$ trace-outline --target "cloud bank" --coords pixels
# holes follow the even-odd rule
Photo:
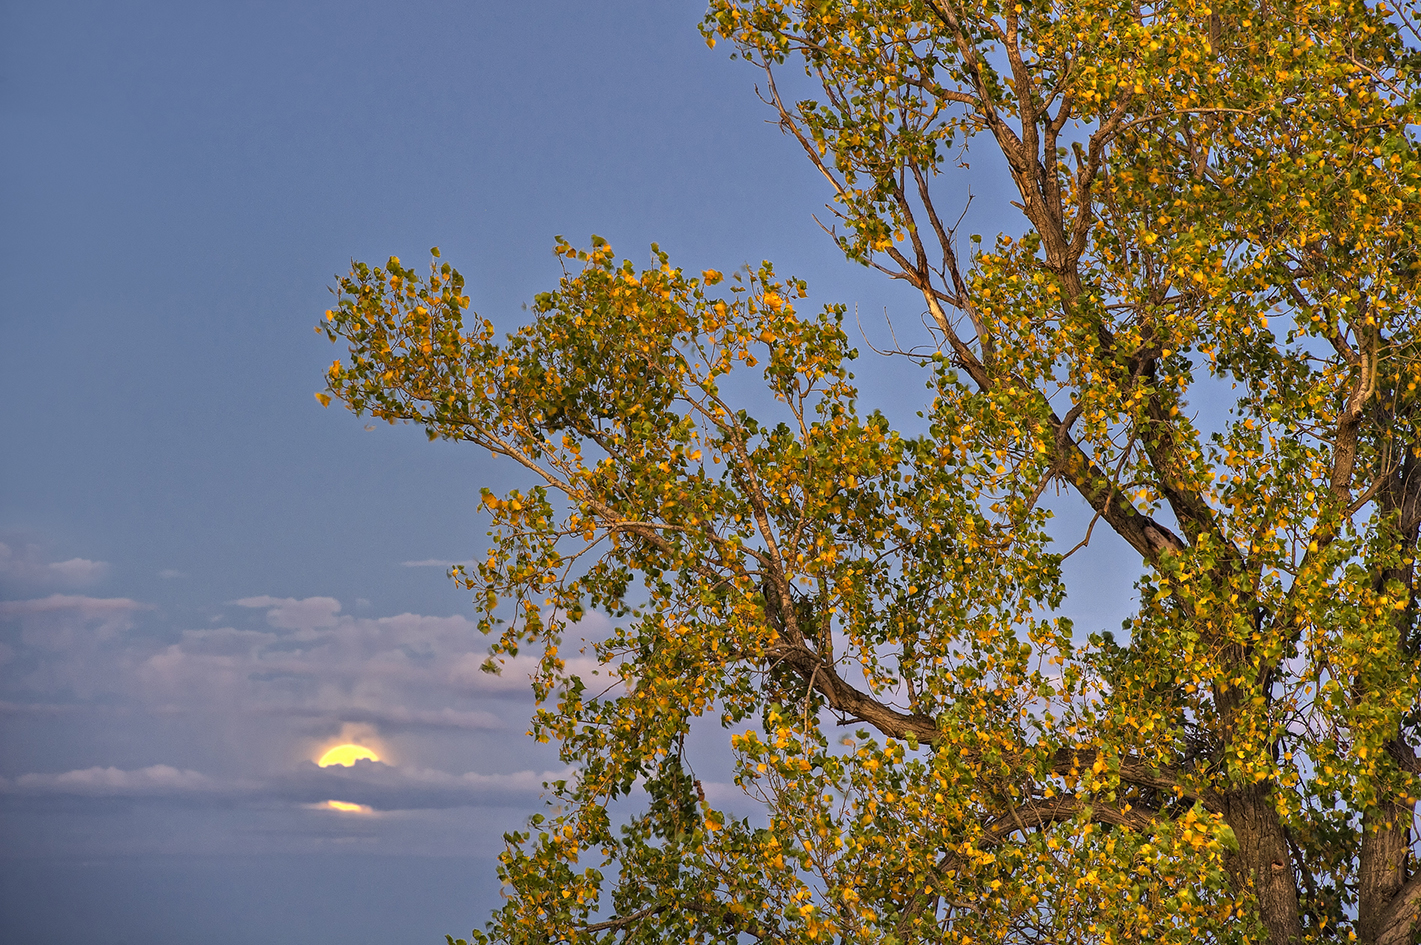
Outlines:
[[[545,784],[572,777],[570,770],[538,772],[528,770],[507,774],[451,773],[429,768],[394,766],[362,759],[350,767],[319,768],[309,761],[288,772],[265,778],[223,778],[161,764],[132,770],[98,766],[55,774],[27,773],[14,778],[0,778],[0,799],[13,805],[28,799],[77,798],[159,802],[168,801],[215,806],[284,804],[309,805],[335,799],[384,811],[527,805],[546,792]]]
[[[349,613],[336,597],[253,595],[227,601],[220,623],[201,624],[209,609],[174,620],[166,609],[132,597],[105,597],[46,589],[0,603],[0,714],[17,732],[54,733],[50,747],[0,759],[0,816],[13,837],[27,836],[29,848],[86,850],[205,849],[203,843],[318,850],[383,822],[382,849],[405,849],[409,843],[440,849],[483,842],[485,822],[506,829],[538,806],[546,782],[569,778],[550,747],[533,745],[524,735],[532,699],[527,677],[537,662],[528,656],[507,660],[501,674],[485,673],[489,645],[468,616],[403,613],[387,616]],[[375,747],[383,761],[321,768],[309,760],[345,740]],[[207,840],[153,834],[154,823],[192,824]],[[568,669],[589,676],[593,662],[574,655]],[[381,819],[380,812],[410,812]]]
[[[338,722],[363,722],[394,730],[432,729],[490,731],[506,727],[501,716],[477,700],[528,696],[529,661],[517,661],[502,676],[481,672],[488,646],[473,621],[460,615],[438,617],[408,613],[379,618],[349,616],[334,597],[285,598],[254,596],[232,602],[256,613],[246,624],[164,631],[151,625],[152,605],[128,598],[100,598],[58,593],[46,597],[0,602],[0,702],[19,707],[29,703],[59,705],[101,701],[164,714],[218,712]]]

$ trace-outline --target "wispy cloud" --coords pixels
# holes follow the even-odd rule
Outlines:
[[[310,763],[271,783],[270,789],[293,801],[318,800],[331,797],[367,805],[379,810],[424,809],[466,806],[499,806],[528,803],[545,792],[544,783],[573,778],[570,770],[537,773],[529,770],[506,774],[485,774],[474,772],[455,774],[429,768],[385,765],[377,762],[360,761],[349,767],[319,768]]]
[[[308,717],[348,723],[366,723],[386,732],[417,729],[452,729],[472,731],[498,731],[507,727],[503,720],[493,713],[480,710],[458,710],[447,706],[440,709],[418,710],[400,706],[385,708],[360,705],[336,703],[328,706],[300,706],[290,707],[274,705],[267,708],[266,712],[294,717]]]
[[[332,799],[382,812],[410,812],[368,824],[426,824],[426,842],[438,848],[454,822],[488,824],[494,838],[519,817],[496,809],[533,810],[547,782],[567,778],[549,748],[531,745],[523,736],[531,700],[527,677],[537,664],[529,655],[508,660],[501,676],[482,672],[489,645],[469,616],[404,613],[377,617],[347,612],[334,597],[247,596],[231,603],[221,624],[174,627],[164,613],[137,599],[55,594],[0,605],[0,708],[9,725],[44,724],[60,731],[95,731],[119,717],[127,738],[119,756],[89,737],[79,764],[0,768],[0,809],[40,827],[53,812],[100,813],[127,839],[112,841],[115,849],[148,849],[152,817],[193,817],[231,834],[231,843],[269,844],[238,824],[255,824],[303,850],[318,842],[300,832],[343,837],[365,820],[337,815],[325,804]],[[311,761],[341,739],[375,746],[384,763],[362,761],[351,767],[320,768]],[[597,686],[594,662],[573,651],[567,667]],[[96,839],[76,842],[76,849],[109,849]],[[607,628],[592,618],[583,629],[604,634]]]
[[[129,599],[56,594],[49,597],[0,603],[0,623],[17,622],[21,632],[0,646],[0,700],[25,694],[16,704],[47,703],[62,704],[103,694],[107,700],[161,714],[204,711],[325,720],[337,729],[340,722],[364,721],[382,728],[490,731],[506,727],[495,707],[477,701],[530,698],[528,681],[538,662],[528,655],[505,660],[501,673],[486,673],[487,643],[474,621],[461,615],[433,616],[409,613],[375,618],[343,614],[341,602],[331,597],[287,598],[252,596],[233,602],[243,608],[265,612],[251,625],[203,627],[178,631],[129,633],[152,605]],[[570,655],[566,667],[599,691],[620,682],[613,672],[585,656]]]
[[[97,598],[56,593],[41,599],[0,602],[0,621],[18,621],[21,626],[23,643],[50,650],[68,650],[88,639],[105,640],[131,628],[137,612],[154,609],[151,605],[124,598]]]
[[[89,710],[89,706],[73,703],[37,702],[19,702],[0,700],[0,714],[36,716],[50,716],[71,715]]]
[[[0,603],[0,623],[18,623],[21,632],[0,645],[0,699],[8,699],[0,711],[35,713],[43,706],[83,705],[97,698],[107,705],[163,716],[206,713],[222,717],[282,717],[291,721],[290,732],[337,732],[343,723],[367,723],[382,731],[506,732],[509,728],[497,706],[529,698],[528,675],[537,664],[526,657],[513,661],[500,676],[479,671],[487,659],[487,643],[472,620],[461,615],[433,616],[408,613],[376,618],[343,614],[340,601],[330,597],[284,598],[262,595],[233,602],[242,608],[259,611],[246,626],[223,625],[174,631],[151,628],[131,633],[148,604],[126,598],[98,598],[57,594],[44,598]],[[572,670],[590,674],[591,662],[573,657]]]
[[[476,564],[472,559],[459,561],[442,559],[432,559],[412,560],[402,562],[402,566],[409,568],[439,568],[447,570],[456,566],[471,568]]]
[[[114,767],[95,767],[56,774],[28,773],[13,779],[0,779],[0,794],[41,796],[52,795],[99,797],[155,797],[200,794],[214,795],[234,793],[235,784],[225,784],[198,772],[159,764],[135,770],[124,770]]]
[[[0,778],[0,796],[13,799],[55,797],[162,801],[166,799],[191,804],[271,803],[318,804],[332,798],[385,811],[528,804],[546,791],[544,784],[572,778],[571,770],[536,772],[529,770],[503,774],[464,773],[456,774],[429,768],[389,765],[362,759],[350,767],[319,768],[309,761],[285,772],[267,778],[222,778],[162,764],[131,770],[100,766],[54,774],[29,773],[13,778]]]
[[[106,562],[76,557],[61,561],[47,561],[42,546],[33,542],[16,545],[0,542],[0,581],[30,587],[60,586],[81,587],[95,583],[108,575],[111,566]]]

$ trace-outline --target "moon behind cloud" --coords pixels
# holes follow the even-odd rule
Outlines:
[[[365,746],[352,743],[345,743],[333,747],[326,751],[316,762],[318,766],[323,768],[338,765],[350,767],[358,760],[369,760],[379,762],[380,758],[374,751]]]

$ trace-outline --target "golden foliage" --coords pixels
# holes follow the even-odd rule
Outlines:
[[[1421,498],[1417,341],[1418,183],[1415,9],[1343,0],[1258,4],[958,3],[953,0],[712,0],[703,29],[766,71],[768,103],[833,189],[841,250],[920,289],[939,342],[915,361],[932,391],[925,434],[909,436],[858,410],[841,307],[802,310],[808,287],[772,270],[686,275],[660,252],[640,271],[595,237],[589,251],[557,243],[567,274],[506,341],[483,319],[465,327],[463,281],[453,267],[355,266],[324,326],[350,353],[330,369],[328,394],[355,410],[484,447],[524,466],[536,487],[483,499],[495,525],[488,558],[458,579],[477,594],[496,658],[536,653],[534,735],[556,741],[579,775],[554,787],[556,808],[509,838],[501,872],[511,897],[481,941],[976,942],[1415,941],[1421,894],[1410,830],[1417,797],[1418,646],[1413,587]],[[1108,529],[1141,561],[1137,610],[1120,634],[1079,634],[1062,615],[1064,555],[1101,553]],[[940,206],[945,169],[963,149],[1003,159],[1024,224],[964,253]],[[729,731],[740,784],[760,815],[736,819],[710,803],[685,763],[688,733],[716,724]],[[570,675],[561,648],[589,608],[612,616],[613,632],[590,645],[600,676]],[[1052,535],[1042,493],[1054,484],[1076,493],[1096,516],[1085,535]],[[784,101],[774,78],[791,61],[805,68],[823,100]],[[624,823],[611,805],[633,794],[647,806]],[[773,399],[746,397],[746,375],[758,376]]]

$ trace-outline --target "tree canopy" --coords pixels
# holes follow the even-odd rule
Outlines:
[[[525,467],[531,487],[482,500],[495,525],[487,559],[455,576],[476,593],[495,662],[532,655],[536,737],[554,740],[575,771],[501,857],[508,902],[476,940],[516,942],[1360,942],[1399,945],[1421,940],[1416,824],[1421,677],[1414,577],[1421,509],[1421,353],[1417,331],[1421,236],[1417,6],[1347,0],[1146,4],[1108,0],[712,0],[701,30],[764,72],[762,97],[832,189],[832,236],[845,256],[915,288],[930,319],[920,349],[898,356],[928,384],[917,427],[859,409],[843,306],[811,306],[806,284],[765,265],[733,274],[679,269],[657,248],[647,269],[617,259],[606,242],[556,245],[567,274],[511,336],[472,316],[460,273],[436,258],[426,276],[400,262],[353,266],[325,327],[350,353],[330,368],[328,393],[354,410],[484,447]],[[1139,573],[1121,628],[1074,626],[1063,614],[1067,556],[1116,555],[1122,538]],[[1010,174],[1016,230],[980,240],[958,232],[963,193],[947,171],[966,156]],[[728,740],[743,799],[707,798],[686,747],[692,730]],[[1051,515],[1067,498],[1090,507],[1088,528],[1065,530]],[[613,629],[584,641],[579,626],[595,610]],[[781,97],[808,78],[814,98]]]

